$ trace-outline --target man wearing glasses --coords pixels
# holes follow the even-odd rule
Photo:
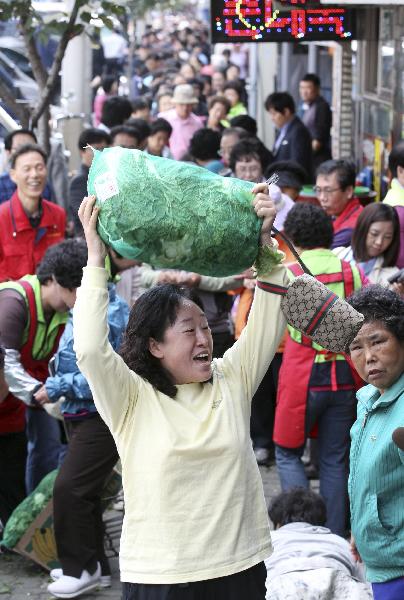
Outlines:
[[[356,174],[354,165],[350,161],[344,160],[329,160],[324,162],[318,167],[316,175],[316,184],[314,190],[322,208],[329,215],[333,218],[334,239],[331,247],[350,246],[352,234],[359,216],[363,209],[358,199],[353,197],[354,191]]]

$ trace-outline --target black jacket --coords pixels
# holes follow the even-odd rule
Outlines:
[[[322,96],[318,96],[310,106],[303,112],[302,121],[308,129],[311,135],[313,140],[318,140],[321,144],[321,148],[317,151],[313,153],[313,162],[315,168],[324,161],[331,159],[331,139],[330,132],[332,124],[332,115],[330,107],[327,101]]]
[[[69,217],[73,220],[74,226],[74,234],[77,236],[83,236],[84,234],[83,229],[78,214],[78,210],[83,199],[87,194],[87,183],[89,168],[82,164],[81,163],[78,173],[71,181],[69,187]]]
[[[308,130],[299,117],[295,116],[290,122],[285,135],[278,149],[273,152],[275,161],[294,160],[306,170],[308,177],[307,183],[311,183],[313,180],[312,155],[312,139]]]

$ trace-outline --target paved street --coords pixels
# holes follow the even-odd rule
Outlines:
[[[34,563],[16,554],[7,553],[0,555],[0,595],[6,600],[49,600],[51,597],[46,588],[49,582],[49,578],[48,574]],[[270,498],[280,491],[279,482],[276,472],[275,466],[268,468],[262,467],[260,470],[262,475],[267,503],[269,502]],[[107,589],[100,589],[97,593],[97,600],[117,599],[120,598],[120,587],[118,566],[118,562],[117,558],[112,558],[111,562],[113,578],[113,583],[111,588]],[[90,598],[89,594],[81,598]]]

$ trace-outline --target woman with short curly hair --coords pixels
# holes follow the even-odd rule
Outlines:
[[[364,324],[349,347],[352,362],[359,374],[368,384],[357,392],[358,404],[357,419],[351,430],[351,444],[349,490],[351,511],[352,549],[357,558],[365,563],[368,579],[372,584],[375,600],[399,600],[404,598],[404,517],[403,505],[404,487],[404,437],[403,432],[404,416],[404,300],[391,290],[376,285],[367,287],[353,295],[349,300],[350,304],[365,316]]]

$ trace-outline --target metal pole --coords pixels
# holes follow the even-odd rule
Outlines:
[[[249,75],[248,98],[248,113],[251,117],[256,118],[257,112],[257,86],[258,64],[258,54],[257,47],[256,43],[249,43]]]
[[[0,124],[3,125],[6,130],[10,132],[20,128],[20,127],[14,119],[8,114],[4,108],[0,106]]]
[[[317,45],[314,43],[309,43],[308,46],[308,63],[307,67],[309,73],[316,73],[317,69]]]
[[[290,66],[291,44],[287,42],[283,42],[281,45],[281,64],[280,83],[280,87],[278,91],[284,91],[289,89],[289,84],[290,76],[289,78]]]

